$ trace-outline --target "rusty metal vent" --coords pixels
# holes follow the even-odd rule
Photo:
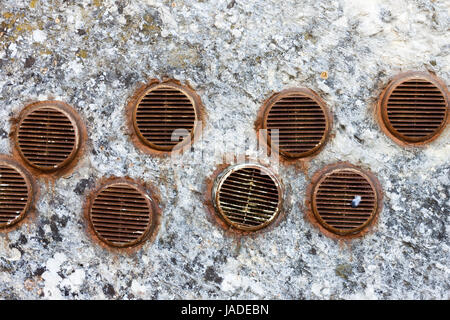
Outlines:
[[[20,221],[25,215],[31,204],[32,198],[32,187],[28,178],[18,167],[13,165],[11,161],[0,159],[0,228],[5,228],[13,225]]]
[[[312,155],[318,152],[324,144],[328,136],[331,118],[327,109],[323,101],[312,91],[308,89],[287,89],[271,97],[264,105],[263,129],[268,129],[268,138],[271,148],[276,148],[281,154],[287,158],[300,158]],[[271,130],[278,129],[278,132]]]
[[[135,245],[143,241],[148,234],[152,223],[152,204],[150,198],[139,187],[127,182],[120,181],[116,182],[112,182],[102,187],[95,195],[89,210],[89,216],[90,222],[95,232],[99,239],[110,246],[119,247],[127,247]]]
[[[80,130],[75,112],[72,108],[65,104],[55,101],[47,101],[33,104],[27,107],[21,115],[16,132],[16,143],[19,153],[27,164],[41,171],[54,171],[66,166],[76,157],[80,144]]]
[[[370,224],[375,217],[379,209],[379,202],[378,183],[375,178],[360,169],[350,165],[337,165],[320,173],[319,178],[315,179],[311,200],[313,213],[318,222],[326,229],[338,235],[349,235],[357,233]]]
[[[145,88],[139,96],[134,107],[133,114],[133,123],[134,129],[141,142],[152,149],[157,151],[168,152],[192,142],[196,128],[196,122],[199,118],[199,108],[200,102],[198,96],[191,90],[174,82],[161,83],[153,84]]]
[[[280,184],[277,178],[265,167],[255,164],[239,165],[230,167],[226,170],[216,179],[213,191],[213,197],[216,209],[224,221],[232,228],[244,231],[256,231],[269,225],[278,215],[281,209],[282,195]]]
[[[447,122],[448,114],[448,94],[445,86],[429,74],[413,72],[401,75],[392,81],[382,96],[381,101],[381,113],[382,119],[387,130],[398,139],[407,143],[424,143],[430,141],[442,132]]]

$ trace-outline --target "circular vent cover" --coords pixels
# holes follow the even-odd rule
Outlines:
[[[216,211],[227,224],[231,228],[243,231],[255,231],[264,228],[274,221],[281,211],[282,199],[282,192],[280,183],[273,173],[263,166],[256,164],[243,164],[230,167],[221,173],[216,179],[214,184],[212,197]]]
[[[196,121],[201,119],[201,102],[199,96],[192,90],[187,87],[181,85],[175,81],[170,81],[161,83],[153,81],[149,84],[139,89],[135,97],[131,102],[131,107],[132,127],[141,144],[150,149],[161,152],[169,152],[179,149],[192,142],[199,129],[198,123]]]
[[[8,157],[2,156],[0,158],[0,228],[7,228],[14,225],[23,219],[28,211],[31,207],[33,201],[34,193],[33,186],[30,175],[18,164],[13,160]]]
[[[154,209],[153,202],[142,187],[127,180],[121,179],[116,179],[104,185],[97,191],[94,194],[88,208],[88,216],[90,224],[98,238],[103,242],[110,246],[117,247],[128,247],[136,245],[146,239],[150,232],[153,224]]]
[[[268,129],[268,143],[271,148],[277,150],[286,158],[303,158],[315,154],[324,146],[330,130],[331,124],[331,118],[324,102],[312,91],[308,89],[298,88],[285,90],[271,97],[264,105],[262,129]],[[279,132],[273,131],[275,128]]]
[[[338,164],[327,167],[319,172],[313,177],[311,185],[308,191],[310,197],[309,201],[312,212],[315,219],[321,226],[337,235],[355,235],[359,233],[372,222],[381,208],[381,201],[380,186],[378,181],[373,175],[358,168],[350,164]]]
[[[379,105],[383,128],[392,136],[404,143],[411,144],[422,144],[430,141],[434,139],[443,131],[448,120],[448,92],[444,83],[440,80],[430,74],[419,72],[410,72],[401,74],[392,80],[381,96]]]
[[[84,127],[74,109],[63,102],[55,101],[46,101],[30,104],[22,112],[14,135],[16,148],[19,154],[26,164],[42,172],[52,172],[66,167],[76,158],[79,153],[80,147],[83,141]]]

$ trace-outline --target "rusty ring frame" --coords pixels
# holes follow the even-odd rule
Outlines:
[[[325,145],[329,138],[332,125],[332,116],[325,102],[321,99],[319,95],[312,90],[307,88],[290,88],[274,94],[264,102],[260,111],[262,120],[261,125],[261,129],[265,129],[269,130],[267,127],[267,120],[272,107],[280,100],[293,94],[300,94],[309,98],[315,102],[319,106],[323,113],[325,118],[325,127],[323,135],[319,143],[313,148],[305,152],[298,154],[294,154],[282,150],[279,146],[274,143],[272,143],[270,135],[268,133],[266,143],[268,147],[282,155],[285,158],[289,160],[295,160],[313,156],[320,152]]]
[[[268,168],[259,164],[255,163],[246,163],[244,164],[240,164],[232,165],[223,170],[216,178],[213,183],[211,194],[211,197],[214,208],[219,217],[228,225],[233,229],[246,232],[254,232],[262,229],[268,226],[277,219],[280,214],[282,210],[283,204],[283,189],[279,180]],[[269,219],[262,224],[252,227],[239,227],[234,224],[227,216],[223,211],[220,206],[219,195],[221,187],[227,178],[234,172],[244,168],[254,168],[258,169],[265,174],[271,178],[275,185],[277,189],[278,193],[278,204],[275,212],[270,219]]]
[[[191,145],[198,139],[201,133],[201,127],[198,123],[204,121],[204,116],[203,105],[200,96],[188,85],[182,85],[180,81],[172,79],[161,81],[153,79],[147,83],[139,87],[130,99],[126,108],[128,127],[129,127],[133,142],[138,148],[149,154],[166,155],[184,148],[188,143]],[[194,110],[195,116],[194,125],[190,134],[190,139],[184,138],[183,141],[177,144],[173,147],[164,147],[156,145],[145,138],[142,134],[137,123],[137,111],[142,100],[147,94],[161,87],[169,87],[178,90],[186,96],[190,101]]]
[[[328,165],[321,169],[315,172],[307,189],[305,202],[307,210],[306,211],[306,217],[311,223],[317,227],[326,235],[332,238],[345,239],[360,237],[366,234],[377,221],[383,205],[383,196],[381,184],[374,174],[367,170],[365,170],[348,162],[340,162]],[[318,212],[315,202],[315,198],[319,185],[326,177],[335,172],[342,170],[350,170],[359,174],[368,181],[371,186],[375,196],[375,206],[369,219],[362,225],[356,228],[351,229],[347,231],[342,231],[329,225],[323,220]]]
[[[87,136],[87,131],[83,122],[78,114],[73,107],[61,101],[51,100],[44,101],[34,102],[33,103],[26,105],[20,113],[17,123],[13,126],[12,131],[13,146],[14,148],[13,152],[18,155],[26,167],[28,167],[33,173],[47,175],[58,174],[58,175],[66,173],[75,167],[84,152]],[[53,109],[65,115],[69,120],[71,122],[75,132],[75,141],[72,152],[70,154],[65,160],[53,168],[47,168],[38,166],[31,161],[23,154],[19,141],[19,134],[22,123],[31,113],[42,108],[46,108]]]
[[[153,193],[148,191],[146,188],[136,181],[129,178],[111,178],[103,183],[90,193],[85,204],[85,217],[88,223],[88,227],[91,234],[92,234],[102,243],[112,248],[119,249],[127,249],[140,246],[141,245],[155,234],[159,226],[160,211],[156,200],[152,197]],[[99,194],[112,185],[126,185],[134,189],[140,193],[146,201],[149,209],[149,214],[150,220],[144,233],[136,240],[120,245],[114,244],[114,243],[103,238],[97,231],[92,222],[92,207]]]
[[[380,95],[377,104],[377,114],[378,122],[383,132],[393,140],[393,141],[402,146],[421,146],[431,142],[439,137],[445,129],[450,119],[449,112],[449,92],[443,80],[442,80],[436,76],[426,72],[414,71],[407,71],[399,74],[392,78]],[[387,114],[387,104],[392,93],[397,87],[399,85],[409,80],[413,80],[414,79],[419,79],[428,81],[434,85],[440,90],[446,103],[446,110],[444,118],[439,128],[424,139],[421,138],[417,139],[408,138],[399,133],[392,125]]]
[[[18,216],[14,219],[6,223],[0,223],[0,230],[7,230],[12,228],[24,221],[30,211],[34,209],[34,206],[37,199],[38,193],[38,188],[35,181],[32,176],[24,166],[23,166],[13,158],[10,156],[4,155],[0,155],[0,163],[13,169],[19,173],[24,180],[27,187],[27,202],[24,208]]]

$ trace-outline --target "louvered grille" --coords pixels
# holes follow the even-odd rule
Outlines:
[[[436,135],[445,124],[448,111],[448,104],[441,89],[428,80],[418,78],[409,80],[399,83],[384,102],[384,120],[388,122],[387,126],[394,135],[403,140],[414,142],[419,142],[426,141]]]
[[[14,168],[5,164],[0,164],[0,226],[4,226],[14,224],[25,212],[26,207],[30,197],[29,193],[30,191],[25,179],[20,172],[19,172]]]
[[[63,113],[55,108],[47,107],[42,107],[34,110],[24,117],[20,124],[18,131],[18,145],[23,156],[29,163],[41,170],[49,170],[61,167],[69,159],[73,157],[77,143],[77,133],[71,120]]]
[[[187,136],[192,134],[196,117],[196,112],[192,101],[182,90],[168,86],[157,86],[145,95],[137,106],[135,120],[137,128],[141,136],[148,145],[158,150],[170,151],[179,143],[183,141]],[[176,129],[184,129],[185,135],[182,130],[175,133],[175,139],[172,138],[173,134]]]
[[[150,227],[151,219],[151,209],[149,203],[141,192],[131,185],[123,183],[109,185],[105,188],[97,195],[92,204],[90,212],[90,217],[93,228],[101,240],[110,245],[121,247],[132,245],[142,241]]]
[[[271,143],[277,145],[280,153],[291,158],[300,158],[315,152],[325,141],[327,129],[327,120],[325,112],[323,108],[318,102],[307,95],[297,92],[282,97],[276,100],[271,106],[266,118],[265,124],[265,128],[269,129],[268,133],[271,139]],[[279,129],[273,132],[272,129]]]
[[[318,184],[314,193],[313,204],[314,211],[325,228],[339,234],[350,234],[360,230],[365,225],[373,218],[377,210],[377,196],[376,191],[369,181],[364,175],[353,169],[338,169],[326,175]]]
[[[266,226],[276,217],[280,210],[281,195],[279,185],[274,179],[266,170],[256,167],[245,167],[234,170],[225,176],[218,187],[216,199],[217,203],[217,208],[224,218],[232,227],[242,230],[256,230]]]

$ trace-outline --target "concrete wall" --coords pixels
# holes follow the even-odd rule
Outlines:
[[[382,132],[374,117],[374,108],[377,98],[391,77],[402,71],[413,70],[434,72],[448,84],[450,73],[449,1],[402,0],[318,1],[226,0],[123,1],[105,0],[0,0],[0,153],[11,154],[10,118],[17,115],[27,102],[52,98],[64,101],[74,106],[86,123],[89,135],[87,151],[73,172],[51,184],[39,181],[41,192],[36,216],[14,231],[0,234],[0,298],[5,299],[73,299],[124,298],[166,299],[203,298],[340,299],[449,298],[449,205],[450,145],[448,128],[437,140],[422,148],[405,148],[397,145]],[[229,151],[247,145],[249,155],[256,155],[254,122],[261,103],[273,93],[289,87],[309,87],[324,99],[334,116],[332,137],[320,154],[311,160],[304,171],[291,166],[280,166],[279,175],[285,187],[285,219],[273,230],[257,237],[231,238],[209,219],[203,201],[206,178],[212,174],[220,161],[220,152],[212,152],[218,146]],[[190,83],[201,97],[207,113],[202,142],[181,158],[185,166],[172,166],[170,159],[151,157],[136,149],[127,135],[124,112],[127,100],[143,81],[164,76]],[[344,243],[325,237],[304,218],[305,189],[315,171],[335,161],[348,161],[371,170],[379,179],[384,189],[384,206],[375,230],[360,239]],[[102,177],[127,176],[148,181],[159,189],[163,207],[162,223],[155,240],[131,255],[113,253],[94,243],[86,231],[82,208],[86,196]],[[327,80],[320,76],[325,70],[328,74]],[[226,147],[218,143],[227,140]]]

